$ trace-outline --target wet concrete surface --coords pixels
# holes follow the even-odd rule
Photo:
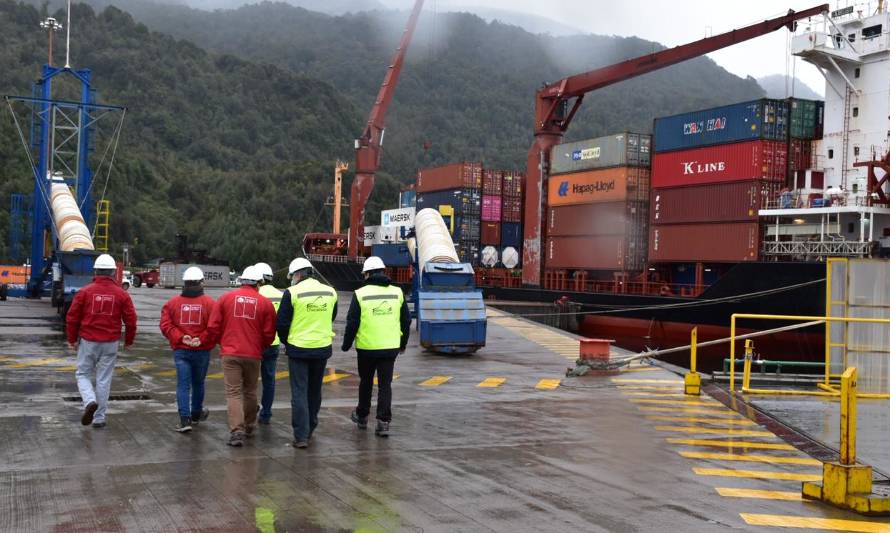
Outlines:
[[[355,353],[334,351],[317,432],[307,451],[290,448],[289,380],[279,378],[272,422],[240,449],[226,447],[225,403],[218,356],[213,358],[206,387],[210,420],[189,434],[176,434],[175,375],[171,352],[157,328],[160,306],[176,292],[144,288],[131,290],[141,322],[134,349],[119,356],[112,394],[147,393],[150,400],[111,402],[107,429],[97,430],[79,425],[80,404],[63,399],[76,394],[73,353],[67,352],[60,327],[47,302],[9,301],[0,304],[0,531],[305,531],[328,530],[399,531],[700,531],[776,529],[752,525],[753,515],[785,528],[799,518],[826,520],[836,530],[862,518],[818,504],[774,499],[799,493],[799,476],[818,475],[819,467],[772,435],[709,398],[684,399],[679,377],[658,367],[639,366],[615,376],[562,377],[578,349],[575,336],[492,311],[487,347],[472,357],[446,357],[421,352],[415,337],[396,365],[392,435],[386,440],[356,429],[348,420],[358,390]],[[337,331],[341,333],[350,295],[343,293]],[[721,496],[727,487],[748,496]],[[872,518],[867,523],[890,528],[886,522]],[[278,371],[287,371],[282,356]]]

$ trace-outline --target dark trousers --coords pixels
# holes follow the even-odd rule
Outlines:
[[[260,420],[269,421],[272,415],[271,409],[274,399],[277,364],[280,345],[268,347],[262,354],[261,373],[262,388],[261,403],[261,410],[259,416]]]
[[[391,408],[392,394],[391,385],[396,357],[382,357],[358,356],[358,368],[360,379],[358,405],[355,412],[359,417],[366,418],[370,412],[374,376],[376,371],[378,382],[378,393],[376,419],[386,422],[390,422],[392,417]]]
[[[327,359],[302,358],[288,357],[291,388],[292,426],[295,441],[307,441],[318,424],[318,415],[322,399],[322,387]]]

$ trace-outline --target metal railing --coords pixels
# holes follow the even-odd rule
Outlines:
[[[842,240],[814,241],[774,241],[768,240],[763,242],[762,251],[764,255],[794,256],[801,255],[832,257],[865,257],[869,256],[873,246],[872,242],[861,242]]]

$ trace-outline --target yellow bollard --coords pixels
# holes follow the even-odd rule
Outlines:
[[[750,388],[750,378],[753,355],[754,344],[752,339],[746,339],[745,344],[744,366],[743,377],[742,392],[747,392]]]
[[[700,396],[701,392],[701,376],[696,372],[697,364],[697,327],[691,331],[690,350],[690,371],[684,377],[684,394],[689,395]]]
[[[856,367],[849,367],[841,379],[840,446],[840,464],[845,465],[854,465],[856,461],[856,442],[857,382],[857,371]]]

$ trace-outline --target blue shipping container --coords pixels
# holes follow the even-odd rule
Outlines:
[[[474,214],[478,216],[481,212],[481,195],[479,189],[454,189],[452,190],[431,192],[418,194],[416,198],[416,208],[418,211],[425,208],[430,208],[437,209],[442,205],[450,205],[458,215],[467,214]]]
[[[373,244],[372,251],[373,255],[381,258],[387,267],[405,267],[411,264],[409,251],[407,245],[402,243],[386,243],[384,244]]]
[[[655,119],[654,152],[662,152],[695,148],[713,145],[753,140],[771,140],[786,141],[788,132],[788,102],[784,100],[762,99]]]
[[[511,246],[518,249],[521,246],[523,239],[521,223],[511,222],[501,222],[501,246]]]
[[[406,208],[415,207],[416,203],[416,191],[414,190],[400,191],[399,208]]]

